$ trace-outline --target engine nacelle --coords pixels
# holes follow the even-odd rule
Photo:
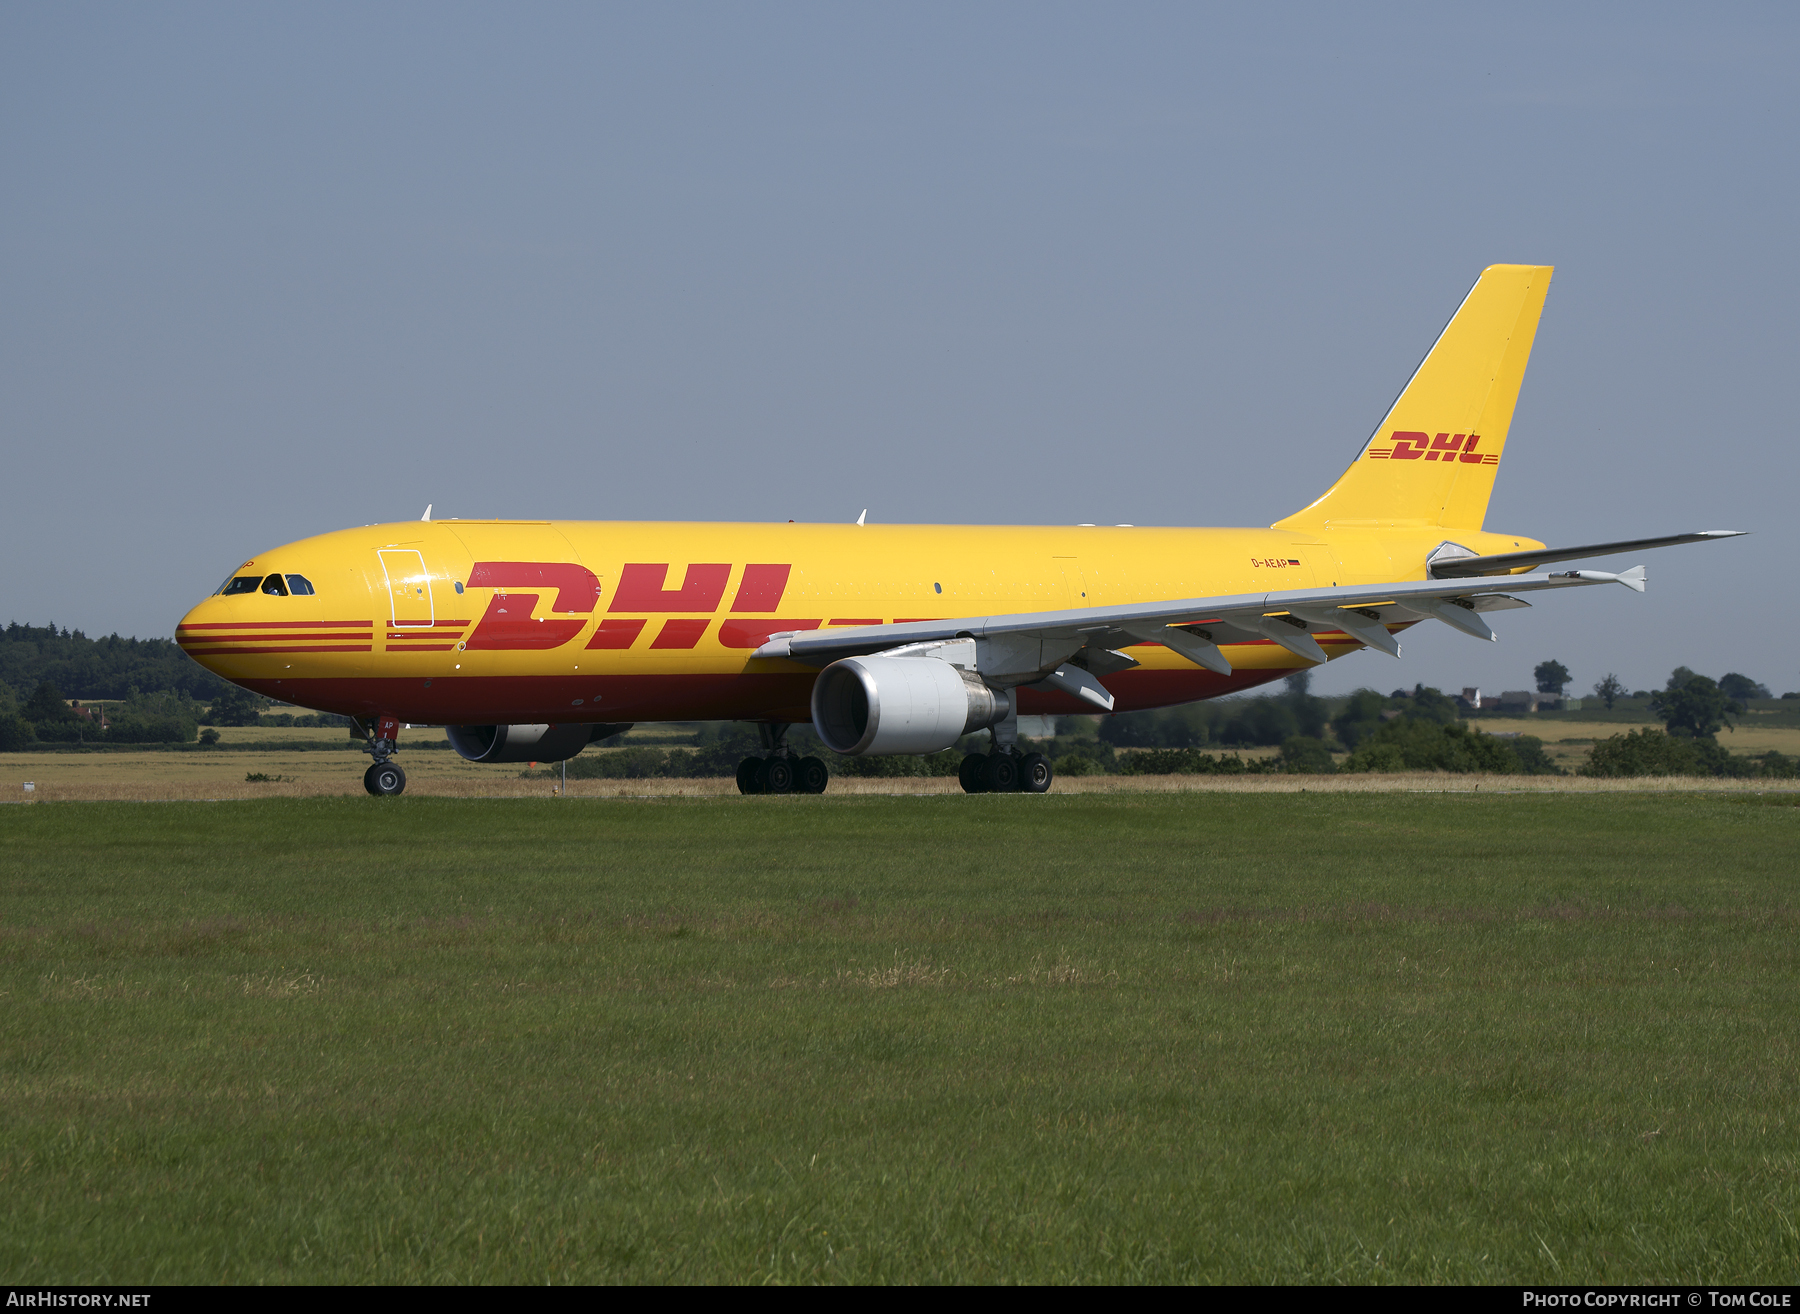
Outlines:
[[[952,746],[964,733],[990,726],[1011,714],[1013,693],[989,688],[978,677],[934,656],[871,656],[842,659],[825,668],[814,683],[811,705],[815,730],[830,749],[846,755],[932,753]]]
[[[446,726],[446,732],[451,745],[465,760],[489,763],[558,762],[574,757],[589,743],[629,729],[630,725],[561,724]]]

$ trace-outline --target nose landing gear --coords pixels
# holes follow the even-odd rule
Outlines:
[[[402,769],[396,762],[375,762],[365,771],[364,782],[366,790],[370,795],[380,797],[398,795],[404,791],[406,780]]]
[[[364,780],[365,789],[371,796],[382,797],[397,796],[403,792],[406,784],[405,772],[391,759],[397,750],[397,738],[400,726],[397,718],[389,714],[381,714],[377,719],[373,733],[359,719],[353,723],[362,731],[365,741],[364,750],[375,759],[365,773]]]

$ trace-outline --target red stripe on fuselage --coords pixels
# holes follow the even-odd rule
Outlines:
[[[287,620],[283,621],[259,621],[207,622],[178,625],[178,632],[199,630],[272,628],[276,629],[291,628],[324,628],[339,629],[374,628],[373,620],[345,621],[309,621]]]
[[[201,636],[178,637],[176,642],[185,648],[222,643],[303,641],[311,643],[325,643],[350,639],[372,639],[372,631],[364,630],[329,634],[307,633],[221,634]]]
[[[373,644],[308,643],[294,648],[192,648],[182,643],[182,651],[194,657],[225,657],[239,653],[276,652],[373,652]]]

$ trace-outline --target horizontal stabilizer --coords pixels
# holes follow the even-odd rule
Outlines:
[[[1748,531],[1701,531],[1662,537],[1573,547],[1549,548],[1505,554],[1445,556],[1442,549],[1434,554],[1430,566],[1430,577],[1438,579],[1463,578],[1507,573],[1551,563],[1641,550],[1663,546],[1712,541],[1744,535]]]

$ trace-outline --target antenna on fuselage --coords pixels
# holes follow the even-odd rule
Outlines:
[[[864,508],[862,512],[855,523],[859,526],[864,526],[867,513],[867,508]]]
[[[423,514],[420,518],[422,522],[429,522],[431,519],[432,504],[428,504]]]

